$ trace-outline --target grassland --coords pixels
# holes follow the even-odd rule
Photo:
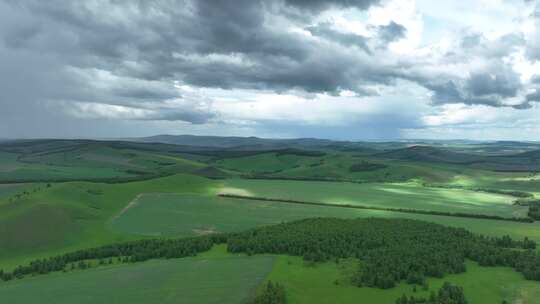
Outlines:
[[[0,303],[7,303],[123,303],[225,303],[242,303],[252,295],[259,284],[265,279],[272,268],[275,258],[270,256],[241,256],[225,255],[219,250],[215,253],[211,251],[198,257],[169,260],[156,260],[138,264],[104,266],[82,271],[71,271],[67,273],[58,273],[4,283],[0,283]]]
[[[231,179],[226,182],[226,187],[233,189],[240,189],[246,193],[254,196],[319,202],[333,204],[345,204],[397,208],[454,212],[495,215],[506,217],[518,217],[526,214],[527,208],[513,205],[514,198],[509,196],[458,189],[448,189],[424,187],[415,182],[403,183],[365,183],[361,184],[338,182],[259,180]]]

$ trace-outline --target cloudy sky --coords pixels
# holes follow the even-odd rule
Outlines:
[[[473,1],[389,0],[208,0],[120,1],[0,0],[0,137],[120,137],[162,134],[198,134],[276,137],[314,137],[356,140],[414,138],[454,139],[499,139],[540,140],[540,0],[477,0]]]

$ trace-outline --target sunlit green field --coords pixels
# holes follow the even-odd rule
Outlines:
[[[527,208],[512,205],[515,199],[509,196],[458,189],[429,188],[413,182],[405,183],[360,183],[302,181],[261,180],[232,179],[227,181],[226,185],[230,190],[224,189],[223,192],[234,191],[243,191],[247,195],[328,203],[333,204],[346,204],[383,207],[413,209],[496,215],[506,217],[516,217],[525,215]]]

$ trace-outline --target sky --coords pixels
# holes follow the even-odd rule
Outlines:
[[[153,1],[91,0],[84,1],[0,0],[0,138],[100,138],[148,136],[158,134],[182,134],[284,138],[309,137],[349,140],[442,139],[510,140],[540,140],[540,0],[476,0],[472,1],[388,0],[174,0]]]

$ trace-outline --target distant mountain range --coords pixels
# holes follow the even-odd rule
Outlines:
[[[508,155],[540,149],[540,143],[536,142],[501,141],[444,140],[405,140],[381,142],[381,141],[372,142],[362,141],[342,141],[325,139],[309,138],[281,139],[274,139],[254,137],[231,137],[209,136],[181,135],[158,135],[154,136],[137,138],[130,138],[126,140],[132,141],[150,143],[162,143],[187,146],[213,148],[243,150],[265,150],[289,148],[304,149],[331,149],[356,151],[381,150],[392,150],[414,146],[431,146],[462,153],[473,154],[488,154],[497,155],[506,154]]]

